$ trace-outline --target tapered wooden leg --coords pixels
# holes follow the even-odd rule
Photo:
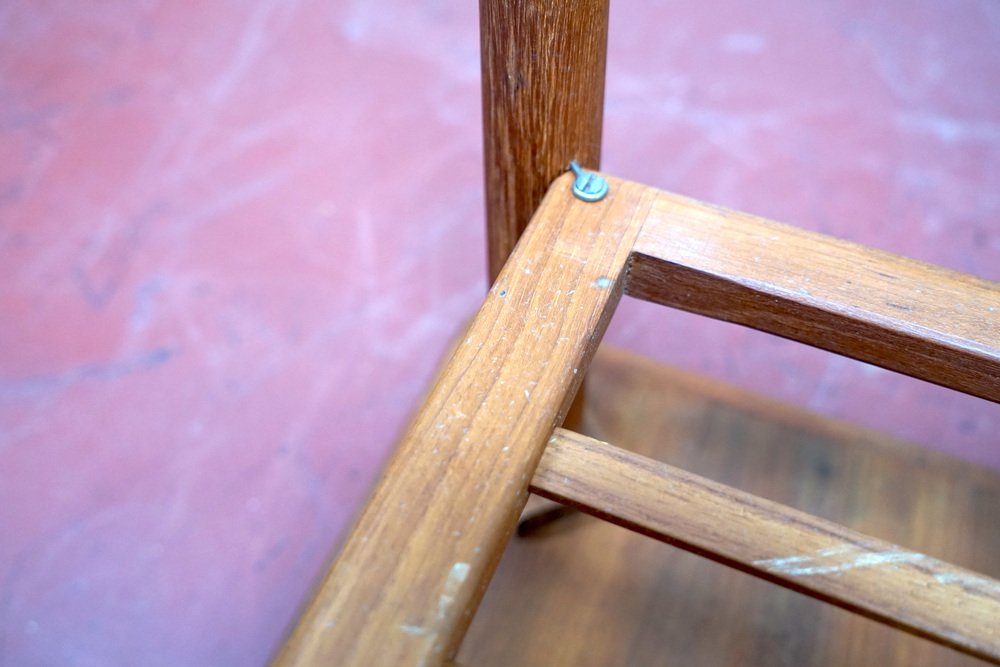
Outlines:
[[[598,168],[600,160],[608,22],[608,0],[530,0],[512,3],[505,0],[480,0],[486,210],[490,281],[495,279],[553,179],[568,168],[570,160],[577,160],[583,167]]]
[[[600,160],[609,9],[608,0],[530,0],[512,3],[505,0],[481,0],[480,5],[485,181],[489,279],[492,284],[555,176],[567,170],[571,159],[588,168],[598,169]],[[582,402],[585,392],[582,387],[565,426],[581,431]]]

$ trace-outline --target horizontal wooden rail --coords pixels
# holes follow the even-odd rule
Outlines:
[[[636,297],[760,329],[1000,403],[1000,286],[996,283],[668,193],[658,192],[635,246],[628,293]]]
[[[1000,582],[915,552],[865,536],[838,525],[563,429],[557,429],[548,445],[531,482],[532,491],[671,544],[988,661],[1000,664]]]

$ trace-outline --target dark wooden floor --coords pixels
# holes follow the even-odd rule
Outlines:
[[[458,657],[462,665],[668,665],[881,665],[934,666],[979,664],[968,657],[578,513],[553,524],[540,534],[512,540]],[[1000,474],[846,425],[828,421],[694,376],[656,366],[624,352],[603,348],[590,371],[585,424],[589,434],[710,478],[841,523],[851,528],[995,577],[1000,577]]]

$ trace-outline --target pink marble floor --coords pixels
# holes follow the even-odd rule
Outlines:
[[[362,498],[457,325],[475,309],[484,289],[478,44],[475,2],[319,1],[102,2],[8,0],[0,12],[0,665],[263,665]],[[615,5],[612,18],[604,167],[624,176],[1000,281],[1000,6],[992,0],[684,2]],[[1000,469],[1000,406],[730,325],[627,302],[608,335],[619,346]]]

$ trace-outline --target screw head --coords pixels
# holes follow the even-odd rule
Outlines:
[[[573,184],[572,189],[573,194],[579,199],[589,202],[595,202],[601,200],[608,194],[609,186],[607,182],[603,177],[596,173],[583,170],[574,160],[570,164],[571,170],[576,174],[576,178]]]

